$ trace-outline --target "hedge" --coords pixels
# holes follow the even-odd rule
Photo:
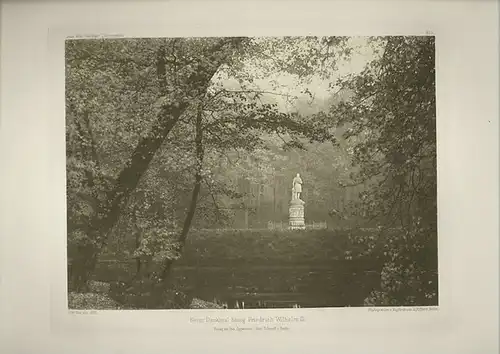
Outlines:
[[[361,255],[369,247],[363,243],[353,243],[351,238],[353,231],[349,230],[332,230],[328,229],[316,230],[249,230],[192,230],[189,234],[181,259],[176,263],[180,265],[207,266],[216,265],[226,266],[231,265],[237,266],[245,264],[264,265],[274,264],[291,265],[322,264],[345,259],[347,255]],[[361,238],[374,233],[374,230],[358,230],[353,233]],[[102,260],[125,260],[127,258],[113,255],[103,255]]]

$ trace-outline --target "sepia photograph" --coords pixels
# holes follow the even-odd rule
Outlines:
[[[245,309],[439,306],[438,262],[435,36],[291,37],[68,38],[65,43],[67,267],[68,308],[82,310]]]

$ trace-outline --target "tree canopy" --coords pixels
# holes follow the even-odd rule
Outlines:
[[[383,276],[383,292],[374,294],[376,303],[397,304],[437,304],[437,213],[435,64],[434,37],[390,37],[372,39],[384,44],[384,50],[381,58],[367,65],[361,74],[352,78],[339,80],[336,84],[355,93],[350,100],[343,102],[332,111],[338,125],[349,126],[344,135],[348,139],[354,138],[358,141],[353,145],[352,162],[360,168],[353,176],[353,182],[372,185],[361,194],[361,203],[357,203],[355,213],[363,212],[371,219],[376,219],[383,228],[399,228],[399,233],[381,232],[383,251],[387,261]]]

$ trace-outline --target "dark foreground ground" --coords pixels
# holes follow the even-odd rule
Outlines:
[[[338,261],[328,265],[309,265],[291,266],[269,265],[265,266],[251,265],[242,265],[238,267],[210,266],[205,267],[185,266],[178,266],[174,271],[174,277],[179,289],[192,297],[227,305],[228,308],[277,308],[300,307],[330,307],[363,306],[363,302],[372,290],[377,289],[380,283],[380,264],[363,261]],[[112,265],[108,262],[101,262],[96,280],[110,282],[117,278],[117,267],[123,272],[125,267],[134,265]]]
[[[172,275],[176,288],[191,297],[214,303],[229,308],[347,307],[362,306],[365,299],[371,291],[380,287],[380,272],[383,265],[374,257],[368,257],[363,253],[367,245],[352,243],[346,232],[323,230],[319,231],[287,232],[262,231],[212,232],[193,233],[187,245],[182,259],[177,262]],[[133,276],[136,265],[134,260],[108,255],[99,262],[94,280],[103,282],[126,281]]]

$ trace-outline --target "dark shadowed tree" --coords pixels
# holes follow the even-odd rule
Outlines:
[[[344,136],[348,139],[357,139],[352,145],[352,161],[359,169],[352,177],[352,184],[364,184],[369,187],[360,194],[361,202],[355,205],[354,213],[362,213],[382,227],[378,236],[367,239],[385,260],[380,291],[374,291],[366,304],[385,305],[437,305],[437,220],[435,62],[434,37],[390,37],[373,39],[373,43],[384,48],[380,59],[373,61],[361,74],[335,83],[339,86],[354,92],[353,97],[336,108],[332,113],[338,125],[348,127]]]

